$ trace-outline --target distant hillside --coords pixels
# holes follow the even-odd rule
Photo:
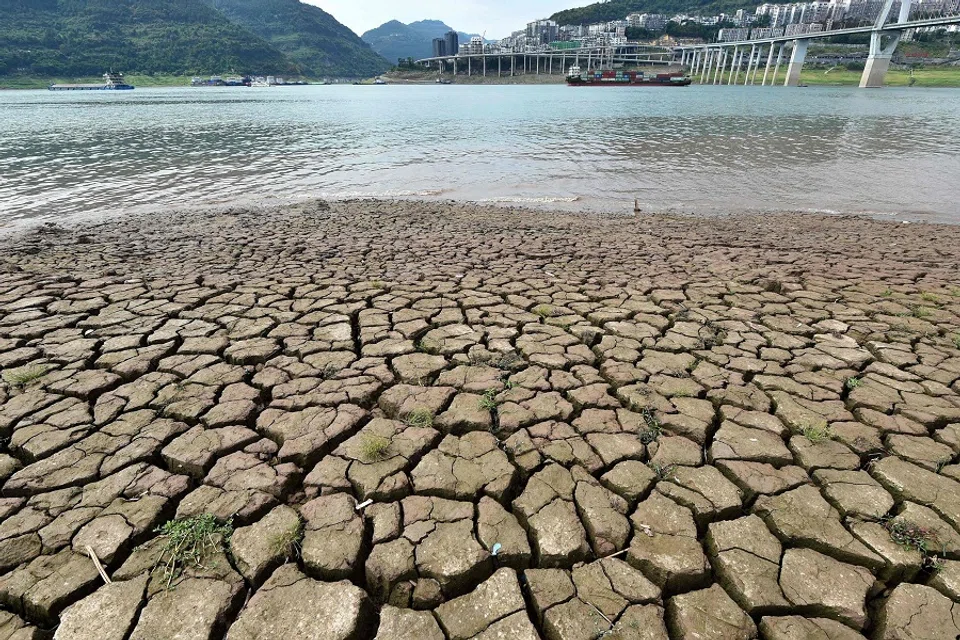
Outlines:
[[[426,20],[405,24],[395,20],[386,23],[375,29],[365,32],[361,37],[372,49],[391,62],[395,64],[398,59],[412,58],[418,59],[432,56],[432,41],[436,38],[441,38],[452,29],[443,22],[434,20]],[[458,32],[460,42],[468,41],[474,34]]]
[[[300,69],[276,48],[252,33],[228,22],[222,14],[196,0],[12,0],[0,0],[0,75],[27,75],[73,77],[100,75],[110,68],[128,73],[198,74],[203,73],[249,72],[295,75]]]
[[[233,21],[263,38],[303,68],[307,76],[371,76],[385,71],[395,62],[381,57],[354,33],[320,8],[294,0],[204,0]]]
[[[679,13],[696,14],[715,14],[721,12],[733,12],[740,8],[751,9],[762,3],[754,0],[607,0],[579,8],[569,9],[555,13],[551,18],[562,25],[571,24],[585,24],[623,19],[630,13],[659,13],[671,15]]]

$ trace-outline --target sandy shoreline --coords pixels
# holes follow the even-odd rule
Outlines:
[[[573,214],[451,203],[392,201],[315,202],[277,208],[165,213],[30,229],[0,240],[0,626],[34,638],[60,624],[59,639],[101,639],[100,629],[123,630],[119,637],[291,637],[295,629],[322,630],[318,638],[550,638],[723,638],[844,638],[953,637],[960,632],[960,227],[802,214],[711,217]],[[185,559],[168,571],[153,568],[186,523],[207,534],[199,565]],[[105,586],[89,556],[91,549],[114,582]]]

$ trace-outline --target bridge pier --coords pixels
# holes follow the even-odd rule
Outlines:
[[[742,60],[743,53],[737,45],[735,47],[733,63],[730,76],[728,79],[728,85],[735,85],[738,81]]]
[[[779,48],[774,71],[773,77],[771,80],[771,86],[776,84],[777,79],[782,62],[785,49],[785,43],[781,43]]]
[[[883,45],[883,33],[879,30],[885,23],[893,4],[893,0],[886,0],[875,24],[875,30],[871,33],[871,37],[869,53],[859,86],[863,88],[877,88],[882,87],[894,53],[902,36],[902,32],[898,31],[887,36],[890,40],[886,46]],[[902,0],[897,23],[908,22],[911,8],[912,0]]]
[[[754,63],[754,68],[750,83],[752,85],[756,85],[756,76],[757,76],[762,55],[762,45],[758,45],[755,64]]]
[[[756,45],[751,45],[750,53],[749,56],[745,75],[744,86],[749,85],[752,70],[755,63]]]
[[[800,75],[805,59],[808,47],[808,40],[793,40],[793,49],[788,67],[784,86],[795,87],[799,85]]]
[[[773,61],[774,43],[770,43],[768,55],[765,67],[765,71],[762,80],[761,86],[766,86],[767,80],[771,65]]]
[[[859,85],[862,88],[879,88],[883,87],[886,73],[889,69],[893,54],[899,42],[900,34],[892,36],[893,42],[886,47],[881,46],[881,35],[878,31],[871,35],[870,50]]]
[[[467,58],[468,62],[468,77],[472,76],[472,57],[468,56]]]
[[[484,54],[482,58],[483,62],[483,77],[486,77],[487,73],[487,56],[485,55]]]
[[[720,53],[719,62],[712,84],[716,85],[721,82],[727,59],[727,50],[723,49]]]

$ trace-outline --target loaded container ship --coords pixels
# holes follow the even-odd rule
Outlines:
[[[572,66],[566,78],[568,86],[583,87],[583,86],[596,87],[670,87],[687,86],[691,84],[691,79],[682,73],[670,73],[644,74],[644,72],[604,70],[583,74],[579,66]]]
[[[112,91],[129,90],[135,89],[135,87],[126,83],[122,73],[116,73],[111,72],[103,74],[104,84],[53,84],[49,86],[49,90],[54,91],[83,91],[106,90]]]

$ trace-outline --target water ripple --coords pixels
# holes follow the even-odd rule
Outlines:
[[[51,218],[170,206],[296,200],[309,197],[437,197],[621,211],[638,198],[645,208],[674,208],[694,211],[783,210],[862,212],[885,215],[909,212],[931,219],[960,222],[960,136],[960,91],[896,89],[877,91],[823,88],[699,87],[668,91],[569,91],[564,87],[344,87],[287,88],[264,91],[237,89],[146,89],[127,94],[22,92],[0,92],[0,218]]]

